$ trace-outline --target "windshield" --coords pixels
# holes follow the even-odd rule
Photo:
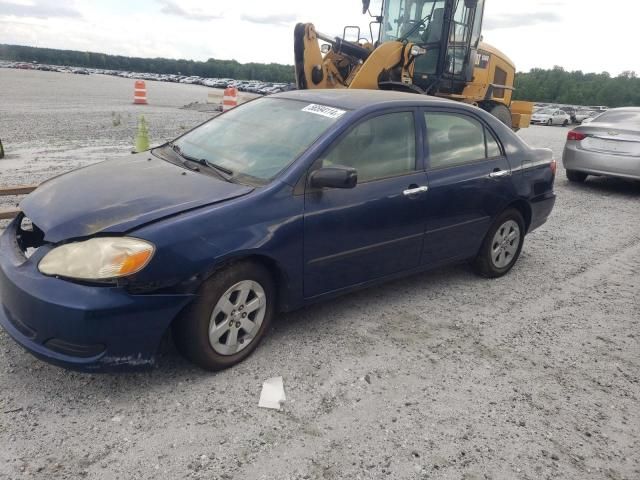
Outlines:
[[[390,0],[384,3],[384,25],[382,29],[382,42],[402,39],[406,39],[412,42],[422,44],[439,42],[442,34],[445,4],[445,0]]]
[[[248,176],[265,182],[275,177],[288,166],[345,113],[343,110],[291,100],[266,98],[253,101],[230,111],[195,129],[174,142],[184,157],[210,162],[229,171],[232,176]]]

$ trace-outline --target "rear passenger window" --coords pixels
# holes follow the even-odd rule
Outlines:
[[[425,114],[430,169],[434,169],[451,167],[479,161],[501,155],[500,147],[493,136],[479,121],[467,116],[448,113],[438,113],[434,112]]]
[[[416,162],[415,147],[415,127],[413,113],[409,112],[401,112],[382,115],[360,123],[333,147],[324,157],[322,161],[323,167],[338,165],[356,168],[358,174],[358,183],[406,174],[415,171]]]

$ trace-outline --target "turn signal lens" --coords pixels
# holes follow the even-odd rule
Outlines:
[[[568,133],[567,140],[579,141],[584,140],[588,136],[580,132],[573,130]]]
[[[47,275],[58,276],[82,280],[106,280],[130,276],[144,269],[154,254],[155,248],[152,244],[143,240],[127,237],[100,237],[81,242],[66,244],[53,249],[41,260],[38,266],[40,272]]]

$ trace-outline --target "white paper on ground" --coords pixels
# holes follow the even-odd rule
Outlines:
[[[283,384],[283,377],[275,377],[269,379],[264,382],[259,402],[259,407],[273,409],[281,410],[281,405],[286,399]]]

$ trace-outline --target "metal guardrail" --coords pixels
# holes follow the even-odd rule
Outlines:
[[[0,187],[0,197],[5,196],[25,195],[30,193],[36,189],[38,185],[22,185],[20,186],[14,186]],[[0,220],[11,219],[17,216],[20,212],[20,210],[16,208],[0,208]]]

